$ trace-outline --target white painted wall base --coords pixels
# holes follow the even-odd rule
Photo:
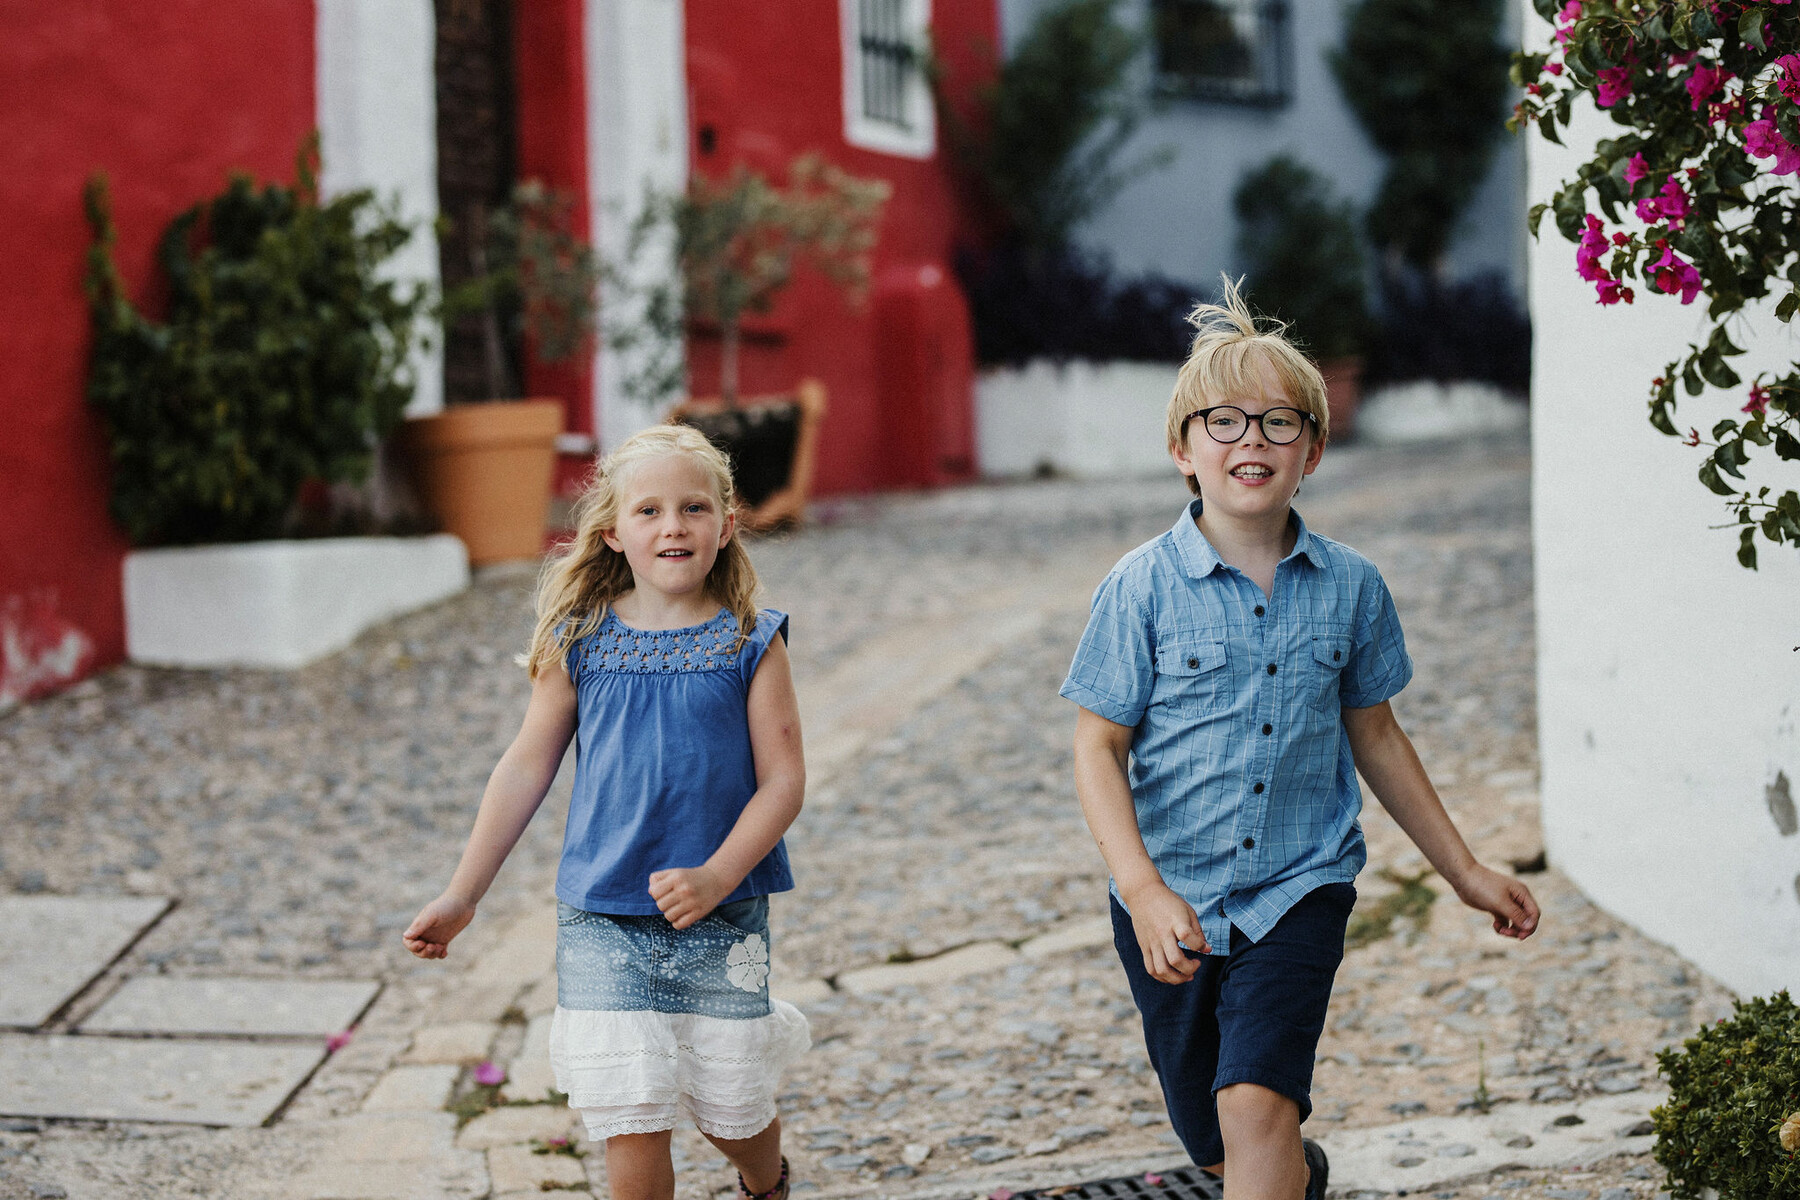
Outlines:
[[[1636,304],[1602,309],[1575,272],[1574,251],[1548,219],[1531,250],[1533,504],[1543,822],[1550,861],[1603,907],[1675,949],[1733,989],[1751,995],[1800,986],[1800,847],[1788,801],[1800,774],[1799,553],[1764,542],[1759,572],[1735,564],[1735,533],[1716,529],[1730,514],[1694,477],[1703,453],[1653,431],[1644,419],[1649,383],[1691,341],[1704,337],[1704,300],[1687,307],[1639,286]],[[1584,102],[1563,148],[1529,137],[1530,194],[1545,200],[1614,125]],[[1794,337],[1764,308],[1731,332],[1751,353],[1732,364],[1747,379],[1794,356]],[[1680,400],[1674,422],[1704,430],[1745,403],[1748,382],[1741,388]],[[1765,451],[1749,468],[1752,484],[1791,485],[1794,473]],[[1529,47],[1547,42],[1547,24],[1528,12]]]
[[[460,540],[446,533],[415,538],[332,538],[138,550],[127,554],[124,567],[127,651],[133,662],[193,667],[235,666],[295,668],[343,648],[370,625],[460,592],[469,584],[468,554]]]
[[[982,474],[994,477],[1023,476],[1048,470],[1077,477],[1097,477],[1174,471],[1165,446],[1165,417],[1177,370],[1174,364],[1073,361],[1061,366],[1041,359],[1021,367],[982,372],[976,383],[977,454]]]
[[[1529,424],[1529,410],[1523,402],[1510,398],[1493,384],[1467,382],[1445,383],[1423,380],[1388,386],[1364,395],[1356,416],[1356,438],[1375,444],[1400,444],[1491,433],[1523,431]]]

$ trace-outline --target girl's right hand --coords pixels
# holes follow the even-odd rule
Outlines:
[[[425,906],[402,934],[403,942],[411,953],[423,959],[441,959],[446,958],[448,943],[471,922],[475,913],[475,905],[446,894],[440,896]]]

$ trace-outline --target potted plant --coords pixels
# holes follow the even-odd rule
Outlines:
[[[334,486],[340,499],[372,474],[380,439],[396,426],[413,389],[408,362],[426,300],[422,290],[379,277],[381,266],[410,236],[409,228],[365,190],[321,202],[316,186],[315,140],[299,155],[297,184],[258,186],[238,175],[221,194],[178,215],[160,240],[156,259],[166,284],[165,317],[148,318],[129,300],[114,260],[116,234],[105,176],[90,178],[84,199],[94,237],[84,278],[94,326],[87,394],[108,435],[112,514],[137,548],[125,562],[127,647],[134,659],[193,665],[228,663],[293,666],[336,648],[371,621],[456,591],[468,578],[463,548],[451,538],[299,537],[304,534],[394,532],[368,503],[320,512]]]
[[[591,349],[599,268],[589,243],[574,230],[572,200],[534,180],[518,184],[506,205],[490,212],[474,212],[468,279],[447,288],[438,311],[447,328],[460,319],[470,319],[480,331],[486,387],[484,402],[453,404],[440,413],[407,421],[401,432],[401,449],[423,503],[446,528],[463,539],[475,566],[540,554],[555,469],[556,444],[564,422],[560,399],[518,398],[508,346],[519,343],[540,363],[573,361]]]
[[[855,299],[866,292],[879,219],[890,189],[884,181],[856,178],[810,154],[793,161],[785,189],[741,165],[722,181],[694,175],[684,193],[650,194],[629,236],[627,260],[638,260],[652,245],[670,251],[676,270],[643,286],[623,264],[607,268],[606,277],[625,317],[609,324],[609,340],[616,349],[638,352],[640,366],[626,382],[627,391],[642,400],[657,401],[684,390],[686,374],[681,335],[685,330],[716,331],[720,341],[720,396],[678,402],[668,418],[698,427],[730,457],[751,528],[790,523],[801,519],[826,402],[823,384],[804,380],[791,395],[742,399],[739,394],[739,357],[746,315],[768,313],[800,264],[810,264]]]
[[[1279,156],[1245,174],[1233,196],[1234,209],[1239,221],[1238,252],[1247,269],[1249,295],[1262,311],[1289,323],[1296,338],[1309,351],[1325,377],[1333,438],[1351,436],[1360,399],[1363,356],[1371,325],[1366,302],[1364,259],[1350,205],[1335,201],[1325,180],[1290,158]]]

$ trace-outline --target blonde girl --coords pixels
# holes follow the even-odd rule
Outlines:
[[[402,936],[410,952],[442,959],[547,792],[571,737],[576,738],[577,764],[558,880],[558,1004],[550,1033],[553,1073],[593,1139],[606,1142],[608,1177],[614,1200],[671,1200],[674,1188],[670,1133],[683,1113],[738,1168],[740,1193],[755,1200],[785,1200],[789,1188],[774,1100],[780,1072],[809,1042],[805,1017],[768,993],[768,895],[793,887],[782,835],[801,809],[804,772],[798,714],[785,644],[787,617],[754,605],[757,577],[736,535],[737,504],[726,459],[700,434],[683,426],[663,426],[638,433],[603,462],[576,510],[577,537],[545,567],[526,664],[534,684],[523,726],[490,777],[467,847],[447,889],[421,911]]]

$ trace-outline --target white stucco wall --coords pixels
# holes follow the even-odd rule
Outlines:
[[[321,143],[321,186],[326,196],[371,187],[384,201],[397,198],[402,218],[414,226],[413,238],[386,266],[393,278],[437,285],[440,277],[437,241],[433,224],[437,216],[435,78],[434,60],[435,24],[432,0],[316,0],[316,104]],[[413,356],[417,383],[408,415],[430,414],[443,408],[442,335],[436,322],[421,322],[421,331],[431,341]]]
[[[1122,475],[1173,474],[1175,469],[1164,446],[1165,419],[1177,369],[1173,364],[1074,361],[1061,365],[1038,359],[1022,367],[983,371],[975,383],[977,460],[988,477],[1018,477],[1049,470],[1077,477],[1101,478]]]
[[[1530,304],[1535,332],[1533,386],[1534,495],[1542,809],[1549,859],[1601,906],[1669,945],[1742,994],[1800,987],[1800,837],[1780,832],[1768,791],[1781,773],[1800,794],[1800,554],[1764,545],[1758,573],[1735,565],[1736,533],[1709,529],[1727,520],[1726,510],[1693,477],[1702,452],[1652,431],[1644,418],[1649,382],[1704,325],[1702,309],[1639,289],[1636,305],[1602,309],[1574,271],[1574,250],[1546,217],[1541,240],[1530,248]],[[1745,377],[1800,355],[1790,330],[1763,316],[1746,329],[1753,353],[1733,362]],[[1528,191],[1546,200],[1580,159],[1533,134],[1529,140]],[[1676,422],[1705,430],[1743,405],[1744,395],[1711,394],[1682,402]],[[1566,141],[1587,148],[1615,127],[1588,105]],[[1765,455],[1760,482],[1792,486],[1799,471],[1769,466]],[[1532,41],[1543,41],[1547,32],[1525,4]]]
[[[596,247],[611,262],[622,263],[630,224],[641,210],[647,187],[665,193],[685,188],[688,160],[683,8],[678,0],[587,0],[585,21],[589,154],[589,190]],[[622,381],[633,372],[633,362],[601,341],[597,349],[595,425],[603,448],[614,446],[632,433],[654,422],[660,414],[625,394]],[[639,278],[672,270],[672,249],[665,248],[660,258],[649,252],[634,265]],[[633,319],[613,297],[613,312],[602,312],[600,321]]]

